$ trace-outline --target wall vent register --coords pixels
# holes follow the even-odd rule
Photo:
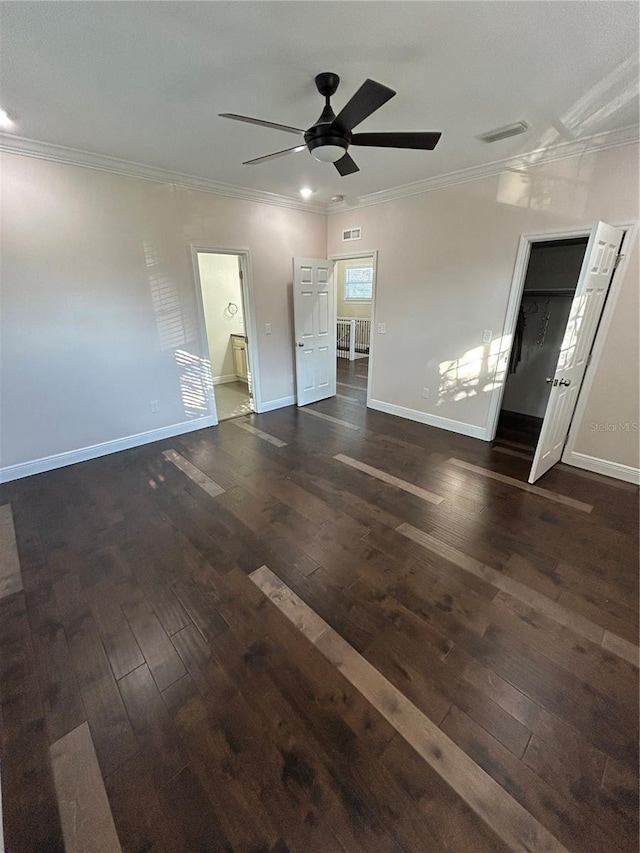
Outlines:
[[[343,230],[342,235],[342,241],[347,241],[360,240],[362,237],[362,227],[356,227],[349,229]]]

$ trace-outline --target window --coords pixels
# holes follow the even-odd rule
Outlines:
[[[345,301],[372,301],[373,277],[373,267],[348,267],[345,272]]]

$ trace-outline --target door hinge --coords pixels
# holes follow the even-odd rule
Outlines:
[[[622,261],[625,257],[625,253],[620,253],[616,258],[614,264],[613,269],[616,270]]]
[[[242,282],[243,280],[243,272],[240,268],[239,273],[239,277]]]

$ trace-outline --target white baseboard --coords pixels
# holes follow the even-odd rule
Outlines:
[[[393,415],[460,434],[487,441],[489,440],[486,428],[446,418],[374,399],[370,399],[367,407]]]
[[[193,420],[179,423],[91,446],[81,448],[26,462],[0,468],[0,484],[74,464],[117,452],[216,425],[213,416],[206,416]]]
[[[573,451],[563,456],[562,460],[565,464],[635,484],[640,486],[640,469],[580,453]]]
[[[228,375],[214,376],[212,379],[212,383],[214,386],[222,384],[225,384],[237,381],[240,381],[236,375],[237,374],[226,374]]]
[[[268,401],[262,403],[259,411],[262,413],[293,405],[295,405],[297,400],[295,394],[290,396],[274,400]]]

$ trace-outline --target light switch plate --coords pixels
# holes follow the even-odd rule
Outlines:
[[[482,339],[482,343],[485,344],[490,344],[492,341],[492,330],[486,330],[486,328],[483,332]]]
[[[378,323],[377,326],[377,332],[380,334],[385,334],[386,332],[386,323]]]
[[[266,323],[265,326],[265,334],[270,335],[272,332],[272,324],[270,323]]]

